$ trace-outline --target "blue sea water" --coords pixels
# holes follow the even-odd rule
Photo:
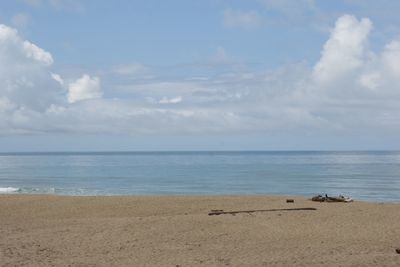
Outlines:
[[[392,202],[400,202],[400,152],[386,151],[376,152],[309,152],[125,152],[85,153],[0,153],[0,193],[28,194],[43,193],[66,195],[192,195],[249,194],[253,195],[276,194],[310,196],[317,194],[337,195],[341,194],[350,196],[357,200]]]

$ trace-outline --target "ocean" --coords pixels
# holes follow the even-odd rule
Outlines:
[[[296,195],[310,197],[317,194],[340,195],[350,196],[356,200],[363,200],[377,202],[400,202],[400,151],[346,152],[283,151],[279,152],[214,152],[140,152],[68,153],[0,153],[0,194],[45,194],[68,195],[276,195]]]

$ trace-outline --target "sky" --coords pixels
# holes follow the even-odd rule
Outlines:
[[[345,0],[332,1],[312,0],[252,0],[154,1],[120,0],[116,1],[64,0],[17,0],[1,2],[0,7],[0,152],[33,151],[226,150],[400,150],[400,18],[396,12],[400,7],[399,1]]]

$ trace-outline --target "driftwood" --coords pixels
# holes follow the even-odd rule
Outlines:
[[[229,211],[217,210],[213,210],[209,213],[208,214],[209,216],[216,215],[229,214],[234,215],[240,213],[245,213],[264,212],[285,211],[309,211],[318,210],[315,208],[284,208],[282,209],[272,209],[256,210],[252,210],[234,211]]]

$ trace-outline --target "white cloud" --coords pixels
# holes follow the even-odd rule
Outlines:
[[[338,19],[329,39],[325,44],[322,53],[321,58],[314,68],[314,79],[319,82],[327,83],[339,79],[343,76],[356,69],[362,67],[367,56],[367,38],[372,26],[372,24],[370,20],[366,18],[359,20],[353,16],[349,15],[344,15]]]
[[[45,65],[49,65],[53,64],[53,59],[50,53],[47,52],[33,44],[27,41],[25,41],[23,42],[24,52],[25,50],[26,57],[31,58],[35,60],[44,64]]]
[[[159,100],[159,103],[162,104],[176,104],[182,102],[183,98],[180,96],[175,97],[173,98],[169,98],[165,96],[163,98]]]
[[[38,110],[45,109],[48,104],[60,101],[58,94],[58,88],[49,74],[48,70],[53,62],[52,55],[48,52],[27,41],[20,38],[17,31],[9,27],[0,24],[0,97],[5,97],[18,108],[23,107]]]
[[[376,72],[370,72],[372,73],[368,73],[362,74],[359,81],[362,86],[367,88],[373,90],[377,88],[381,85],[381,82],[382,78],[380,73]]]
[[[250,29],[254,29],[260,26],[262,22],[261,16],[255,11],[242,11],[236,10],[228,9],[224,11],[223,24],[225,27],[230,28],[239,28],[248,30]]]
[[[50,73],[52,78],[56,81],[62,86],[64,86],[64,81],[60,75],[55,73]]]
[[[86,98],[98,97],[101,93],[99,93],[99,81],[97,77],[91,78],[86,75],[69,85],[70,93],[64,87],[64,80],[60,75],[52,72],[53,57],[50,53],[30,42],[21,38],[17,30],[4,25],[0,25],[0,134],[15,133],[46,132],[52,129],[52,127],[47,119],[49,110],[63,109],[68,103],[68,98],[73,101],[77,101]]]
[[[28,41],[24,41],[18,36],[18,32],[16,30],[6,26],[0,23],[0,42],[3,55],[2,60],[15,60],[14,57],[18,57],[17,60],[22,61],[29,59],[31,59],[32,63],[36,63],[46,65],[50,65],[54,62],[51,54],[38,47],[34,44]],[[15,62],[14,65],[19,62]]]
[[[382,56],[382,60],[385,67],[385,70],[391,75],[396,78],[400,79],[400,41],[395,40],[386,45]]]
[[[89,75],[85,74],[83,76],[74,82],[70,83],[68,87],[68,100],[71,104],[78,101],[91,99],[98,98],[102,97],[102,94],[100,86],[100,81],[98,77],[90,77]]]

